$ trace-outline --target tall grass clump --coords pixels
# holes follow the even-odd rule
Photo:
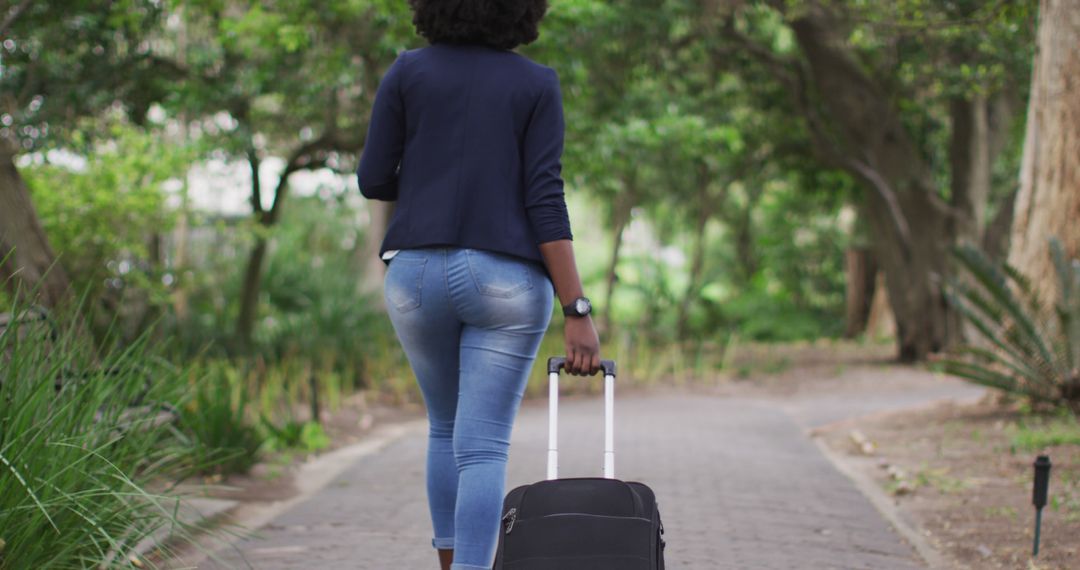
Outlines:
[[[1050,240],[1050,247],[1058,282],[1058,294],[1055,300],[1045,304],[1034,291],[1028,278],[1006,263],[992,261],[974,247],[963,247],[956,250],[956,256],[970,277],[969,282],[955,281],[946,291],[947,299],[979,334],[982,344],[961,347],[943,362],[945,371],[976,383],[1028,398],[1034,402],[1066,407],[1080,415],[1080,260],[1070,260],[1057,240]]]
[[[144,343],[97,353],[76,327],[54,335],[47,326],[10,326],[0,331],[0,569],[91,568],[123,568],[137,565],[127,555],[134,544],[167,526],[174,536],[186,536],[186,531],[174,515],[175,500],[163,493],[151,493],[149,488],[164,488],[179,475],[171,423],[161,420],[161,407],[155,405],[167,385],[177,385],[179,371],[169,366],[155,364]]]
[[[246,472],[259,460],[259,451],[265,440],[258,429],[247,417],[249,402],[248,391],[239,378],[239,372],[225,361],[205,363],[202,370],[194,366],[189,372],[189,392],[191,396],[180,408],[179,420],[180,428],[179,436],[185,444],[190,466],[196,471],[226,474]]]

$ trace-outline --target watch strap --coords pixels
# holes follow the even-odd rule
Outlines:
[[[585,316],[591,313],[591,302],[585,297],[579,297],[562,307],[564,316]],[[580,300],[585,300],[589,307],[588,311],[584,313],[577,312],[576,306]]]

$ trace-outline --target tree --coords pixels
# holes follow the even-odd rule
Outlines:
[[[141,124],[151,101],[162,91],[154,81],[145,40],[160,28],[162,9],[159,3],[146,0],[71,0],[64,2],[23,2],[5,11],[3,23],[3,61],[0,76],[0,260],[0,279],[8,289],[22,288],[37,291],[39,301],[51,308],[71,298],[71,283],[63,264],[59,263],[35,211],[32,196],[15,162],[19,155],[44,149],[63,135],[81,117],[90,116],[120,101],[135,121]]]
[[[164,303],[165,275],[161,236],[172,228],[176,212],[166,206],[167,194],[163,185],[188,169],[197,155],[196,147],[176,142],[161,126],[134,127],[118,113],[110,112],[101,117],[87,118],[72,127],[64,150],[83,158],[75,165],[60,162],[33,164],[23,169],[23,175],[33,195],[36,212],[50,241],[61,254],[65,269],[80,297],[86,298],[83,312],[95,333],[110,328],[138,336]]]
[[[1067,257],[1074,259],[1080,256],[1080,108],[1080,97],[1076,96],[1076,78],[1080,77],[1080,58],[1077,48],[1080,43],[1080,12],[1075,3],[1067,0],[1041,0],[1037,46],[1032,78],[1020,179],[1020,189],[1016,198],[1009,262],[1030,280],[1040,299],[1047,301],[1056,297],[1057,279],[1048,246],[1048,238],[1057,237],[1062,243]]]
[[[610,334],[612,330],[612,307],[618,280],[618,266],[622,249],[624,233],[631,220],[633,209],[648,200],[650,159],[655,149],[654,134],[647,121],[636,117],[619,124],[609,124],[589,141],[590,152],[581,152],[582,159],[575,166],[577,180],[587,183],[594,194],[599,198],[612,239],[612,248],[605,277],[606,287],[600,329],[603,334]]]
[[[798,120],[782,112],[787,96],[782,87],[754,76],[737,75],[709,57],[713,40],[695,33],[692,23],[701,17],[693,3],[640,0],[613,4],[579,0],[555,5],[537,49],[539,58],[560,70],[569,118],[565,170],[572,189],[583,188],[595,197],[610,233],[612,246],[606,273],[606,298],[602,330],[609,331],[616,290],[624,284],[627,295],[643,296],[648,315],[664,315],[664,324],[646,316],[652,328],[665,328],[667,320],[682,338],[722,337],[727,331],[721,322],[732,293],[772,279],[755,279],[762,266],[755,214],[770,182],[787,178],[786,171],[821,167],[807,159],[807,139]],[[624,231],[633,211],[656,231],[664,245],[683,244],[687,261],[685,271],[673,270],[658,260],[650,260],[650,271],[637,264],[620,266]],[[799,274],[797,270],[784,273],[784,278]]]
[[[253,241],[241,285],[235,335],[240,346],[249,344],[259,310],[261,283],[273,231],[281,218],[292,175],[300,171],[328,168],[347,175],[355,170],[354,158],[362,150],[369,112],[382,73],[410,38],[406,5],[375,0],[331,5],[311,1],[274,4],[238,0],[230,2],[191,0],[181,5],[187,41],[159,49],[156,60],[173,71],[184,87],[170,103],[173,108],[206,117],[220,112],[229,117],[219,139],[229,157],[247,161],[250,170]],[[268,156],[283,156],[285,164],[272,183],[264,184],[261,167]],[[270,201],[264,200],[264,186],[272,188]]]
[[[651,200],[651,170],[655,165],[655,134],[651,128],[651,119],[666,102],[666,94],[657,83],[667,57],[669,15],[656,0],[631,0],[615,3],[592,0],[565,0],[552,7],[543,24],[540,40],[521,51],[559,71],[567,117],[566,148],[564,154],[564,171],[571,189],[585,188],[598,199],[605,223],[611,235],[612,247],[605,278],[606,285],[600,323],[601,335],[612,332],[612,307],[618,282],[617,271],[622,250],[624,231],[630,222],[633,209]]]
[[[56,264],[56,256],[40,224],[26,185],[15,165],[16,150],[6,140],[0,150],[0,282],[13,291],[21,287],[37,292],[39,302],[49,307],[54,307],[70,298],[70,281],[62,265]]]
[[[993,164],[1008,126],[1008,106],[999,102],[1004,77],[1017,74],[1013,53],[993,41],[1023,42],[1015,23],[1023,20],[1025,4],[987,7],[977,2],[940,3],[913,0],[875,9],[859,3],[808,1],[792,2],[771,1],[725,10],[711,3],[722,42],[716,44],[713,57],[747,69],[765,70],[790,93],[790,110],[802,119],[821,165],[845,171],[864,188],[859,210],[871,229],[875,261],[883,267],[898,328],[898,352],[901,360],[917,360],[946,346],[957,332],[940,289],[941,279],[949,274],[948,247],[961,240],[980,241]],[[931,136],[951,114],[951,151],[934,146]],[[986,29],[974,49],[958,49],[957,37],[978,25]],[[943,68],[960,70],[958,78],[933,79]],[[951,100],[948,113],[940,109]],[[953,169],[940,167],[951,162]]]

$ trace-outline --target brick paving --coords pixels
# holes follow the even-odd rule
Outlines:
[[[923,567],[916,555],[856,488],[826,460],[805,433],[805,428],[844,416],[886,408],[889,398],[833,399],[804,405],[764,398],[726,397],[681,391],[621,393],[616,402],[616,474],[620,479],[645,481],[656,490],[668,537],[667,564],[672,569],[907,569]],[[200,564],[200,568],[425,570],[437,568],[424,496],[423,465],[427,425],[420,425],[376,454],[361,458],[320,492],[274,519],[252,536],[217,554],[219,561]],[[560,477],[599,476],[602,453],[602,399],[563,397],[560,420]],[[512,439],[507,488],[543,478],[547,431],[546,401],[528,401],[522,406]],[[970,396],[970,389],[933,387],[923,399]],[[910,406],[919,399],[909,393],[897,403]]]

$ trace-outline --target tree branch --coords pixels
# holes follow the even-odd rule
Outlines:
[[[252,184],[250,200],[253,211],[261,223],[265,223],[263,219],[265,214],[262,204],[261,193],[261,183],[259,169],[261,163],[253,144],[248,144],[247,156],[252,178]]]
[[[748,55],[763,65],[768,72],[788,90],[797,109],[803,117],[813,144],[813,152],[826,164],[847,170],[865,181],[883,201],[906,256],[910,256],[911,244],[910,229],[896,193],[886,179],[870,164],[850,155],[834,137],[811,99],[811,91],[808,73],[799,60],[792,58],[784,58],[742,33],[736,27],[733,13],[726,18],[722,31],[723,35],[737,44]]]
[[[899,237],[905,257],[910,258],[911,246],[910,228],[904,215],[895,191],[879,172],[871,166],[852,157],[847,159],[849,169],[865,180],[876,192],[886,205],[895,229]]]
[[[288,184],[290,176],[299,170],[312,170],[325,167],[329,159],[329,154],[335,151],[349,151],[358,150],[363,144],[358,140],[351,140],[341,136],[334,130],[328,129],[323,135],[296,148],[289,157],[276,186],[274,196],[274,202],[266,217],[267,225],[271,225],[277,222],[280,216],[281,208],[288,191]]]
[[[10,10],[8,14],[0,25],[0,37],[6,34],[8,30],[14,23],[30,3],[32,0],[23,0],[19,4]]]

